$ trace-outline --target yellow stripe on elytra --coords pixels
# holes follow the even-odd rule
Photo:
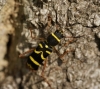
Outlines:
[[[43,55],[43,53],[42,51],[41,57],[44,61],[45,59]]]
[[[51,52],[47,51],[46,52],[46,53],[51,54]]]
[[[39,66],[41,65],[36,61],[34,59],[32,56],[29,56],[32,62]]]
[[[38,51],[34,50],[35,53],[38,54],[42,51]]]
[[[40,47],[43,48],[42,44],[39,44]]]
[[[43,55],[43,52],[41,51],[35,51],[37,50],[33,51],[38,54],[41,53],[41,57],[44,61],[45,59]]]
[[[57,37],[53,32],[52,35],[59,43],[60,41],[58,37],[57,39]]]

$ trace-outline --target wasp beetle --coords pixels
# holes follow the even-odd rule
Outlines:
[[[36,48],[37,49],[31,50],[32,51],[30,55],[28,57],[26,64],[26,66],[30,69],[34,71],[37,71],[40,66],[42,65],[46,66],[44,65],[47,65],[45,63],[43,64],[43,61],[46,61],[46,58],[52,53],[53,49],[53,47],[59,44],[61,39],[62,37],[63,39],[63,31],[59,30],[54,31],[56,32],[50,34],[45,41],[41,41]],[[47,80],[46,81],[46,77],[45,79],[43,74],[44,70],[44,68],[42,71],[42,75],[41,76],[43,77],[50,87],[51,87],[51,86]],[[23,54],[21,54],[20,53],[19,57],[23,57],[25,55]],[[29,52],[28,50],[25,54],[27,53]]]
[[[64,36],[63,35],[63,31],[62,30],[58,30],[58,29],[53,33],[49,34],[47,38],[46,39],[46,40],[40,42],[36,48],[31,50],[19,55],[19,57],[23,57],[24,55],[25,54],[29,52],[31,52],[31,53],[28,57],[26,64],[28,68],[34,71],[37,71],[40,66],[43,65],[44,65],[43,71],[42,71],[43,73],[46,63],[42,63],[47,60],[46,59],[52,52],[54,47],[59,44],[61,40]],[[67,53],[69,52],[67,51],[65,52],[64,53],[63,55],[62,53],[62,57]],[[73,40],[70,40],[68,44],[71,42],[73,42]],[[46,77],[45,79],[43,75],[41,75],[45,80],[46,80]],[[51,87],[48,81],[45,82],[47,82],[50,87]],[[49,23],[48,25],[50,25]],[[73,38],[72,36],[71,38]]]
[[[50,34],[45,41],[41,41],[37,47],[36,46],[36,50],[35,48],[32,52],[28,57],[28,59],[26,65],[27,65],[29,69],[34,70],[38,70],[39,66],[43,65],[43,61],[45,61],[48,56],[52,53],[53,47],[59,44],[61,39],[62,37],[63,39],[63,32],[60,30],[56,30],[55,32]],[[21,53],[20,57],[23,56]]]
[[[51,54],[53,47],[57,45],[60,41],[61,38],[63,38],[63,35],[61,31],[59,30],[57,30],[53,33],[52,33],[48,36],[46,41],[41,41],[37,47],[29,56],[27,61],[27,65],[30,69],[34,70],[38,70],[38,67],[42,65],[43,65],[43,61]]]

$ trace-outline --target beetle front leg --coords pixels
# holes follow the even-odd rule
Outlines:
[[[64,46],[67,46],[71,43],[75,41],[76,40],[72,37],[67,37],[65,38],[70,38],[72,39],[68,40],[69,41],[65,43]]]
[[[75,51],[71,49],[70,50],[66,50],[64,53],[59,56],[60,59],[64,62],[65,62],[62,58],[67,54],[70,52],[71,52]]]

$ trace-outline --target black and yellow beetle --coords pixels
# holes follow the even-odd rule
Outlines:
[[[36,72],[41,65],[44,65],[44,67],[41,74],[41,78],[42,76],[44,79],[51,88],[51,84],[45,79],[47,78],[45,78],[43,72],[44,74],[44,69],[46,66],[45,67],[46,63],[42,63],[47,60],[46,59],[52,52],[54,47],[59,44],[62,38],[64,38],[63,33],[63,31],[61,30],[57,30],[53,33],[49,34],[49,35],[45,41],[41,41],[35,49],[30,50],[26,52],[25,53],[25,54],[31,51],[31,53],[28,57],[26,64],[29,69],[31,69],[31,70]],[[61,55],[58,56],[61,58],[67,53],[72,51],[74,50],[67,50]],[[72,40],[74,39],[70,40],[65,44],[65,47],[67,43],[67,45],[74,41],[75,40]],[[71,38],[78,38],[83,36],[78,36],[76,37],[68,37]],[[20,54],[19,57],[23,57],[23,54]]]
[[[28,59],[26,63],[27,67],[33,71],[37,71],[40,66],[43,65],[44,65],[44,67],[41,74],[41,78],[42,76],[46,82],[47,82],[50,87],[51,87],[50,83],[48,82],[44,76],[44,73],[43,75],[46,63],[43,64],[43,61],[46,61],[46,58],[52,53],[53,47],[59,44],[61,39],[62,37],[63,39],[63,31],[59,30],[54,31],[56,32],[50,34],[45,41],[41,41],[37,47],[35,47],[37,48],[33,50],[33,49],[28,51],[24,53],[19,55],[19,57],[23,57],[24,55],[25,54],[29,52],[31,52],[31,53],[28,57]]]
[[[28,51],[24,53],[19,55],[19,57],[23,57],[24,55],[25,54],[31,52],[30,56],[29,54],[28,57],[26,64],[28,68],[34,71],[37,71],[40,66],[43,65],[44,65],[43,72],[42,70],[42,75],[41,75],[46,81],[50,87],[51,87],[50,83],[47,81],[43,74],[46,63],[42,63],[45,61],[46,61],[46,59],[52,52],[54,47],[59,44],[61,40],[64,36],[63,35],[63,31],[61,30],[57,30],[53,33],[49,34],[47,38],[46,39],[46,40],[40,42],[36,48]],[[47,26],[50,27],[51,22],[52,24],[52,19],[49,15],[48,17],[48,21]],[[67,50],[61,55],[60,59],[61,58],[67,53],[71,51],[74,51],[72,50]],[[72,42],[73,42],[73,39],[71,41],[70,39],[67,43],[67,45]],[[80,36],[78,37],[68,37],[71,38],[77,38],[82,37]],[[32,37],[32,34],[31,35]],[[66,44],[65,45],[66,47]]]
[[[61,38],[63,38],[63,35],[61,31],[60,30],[56,30],[55,32],[50,34],[47,38],[46,41],[41,41],[35,50],[33,50],[33,51],[29,56],[27,61],[27,65],[30,69],[34,70],[38,70],[38,67],[42,65],[43,65],[43,61],[51,54],[53,47],[57,45],[60,41]]]

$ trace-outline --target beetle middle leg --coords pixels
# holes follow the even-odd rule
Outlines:
[[[70,52],[71,52],[75,51],[71,49],[69,50],[67,50],[62,54],[59,53],[57,49],[56,52],[60,59],[64,62],[65,62],[62,58],[67,54]]]
[[[67,50],[62,54],[60,54],[58,50],[54,47],[53,48],[61,60],[63,61],[62,57],[63,58],[67,53],[74,51],[73,49]],[[71,37],[69,38],[73,38],[72,39],[65,43],[64,46],[67,46],[74,41],[74,38]]]

